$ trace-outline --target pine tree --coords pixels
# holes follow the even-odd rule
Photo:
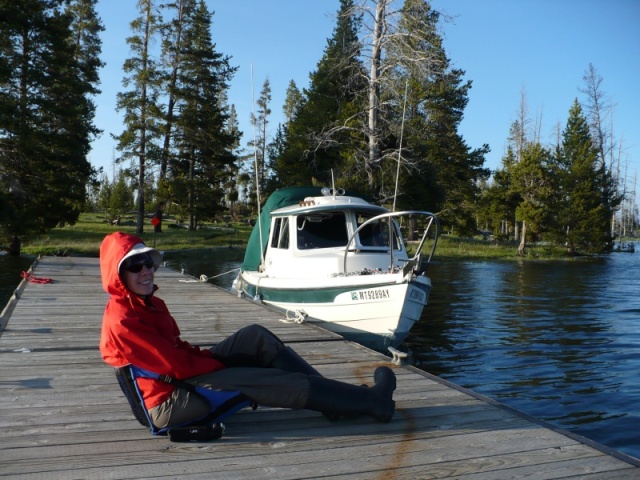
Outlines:
[[[343,181],[342,187],[357,186],[360,181],[354,164],[357,148],[362,148],[361,139],[357,134],[364,119],[363,96],[366,85],[363,81],[363,68],[359,59],[360,49],[358,34],[359,17],[354,14],[354,0],[341,0],[337,24],[315,71],[310,74],[310,87],[304,90],[302,101],[298,103],[291,121],[285,127],[286,137],[285,146],[275,163],[276,176],[282,179],[286,178],[290,185],[308,185],[314,182],[330,186],[332,168]]]
[[[87,159],[91,138],[97,131],[92,124],[94,109],[90,96],[97,92],[97,70],[100,45],[98,38],[85,42],[73,34],[81,20],[73,8],[83,6],[83,19],[97,30],[101,28],[89,1],[70,3],[67,10],[62,9],[66,2],[51,0],[26,0],[21,2],[0,2],[0,9],[3,13],[3,21],[0,25],[0,83],[3,94],[0,98],[0,182],[3,192],[0,222],[2,232],[6,235],[18,235],[44,231],[58,224],[75,222],[86,201],[86,186],[95,173]]]
[[[389,134],[399,138],[405,94],[397,95],[406,86],[407,98],[403,153],[402,157],[404,170],[400,180],[400,205],[434,209],[441,212],[440,218],[444,225],[461,234],[475,233],[476,229],[475,209],[479,193],[478,184],[489,176],[489,171],[484,168],[484,156],[489,150],[487,145],[475,150],[470,149],[458,131],[468,99],[468,92],[471,87],[471,81],[463,81],[464,71],[451,68],[437,28],[439,16],[424,0],[406,0],[398,26],[396,38],[389,46],[389,61],[395,66],[390,81],[386,83],[385,102],[394,106],[392,113],[387,113]],[[389,179],[395,179],[396,162],[387,162],[386,174]],[[398,142],[388,143],[395,147]]]
[[[576,98],[569,112],[569,117],[562,135],[562,145],[558,162],[561,172],[563,189],[567,202],[560,217],[565,228],[568,248],[571,253],[600,253],[611,249],[610,211],[603,202],[602,193],[604,185],[601,165],[598,165],[598,153],[593,143],[588,123]]]
[[[552,212],[550,208],[555,191],[551,167],[551,154],[538,143],[528,141],[522,148],[520,161],[512,163],[510,170],[512,180],[511,191],[521,197],[515,212],[517,221],[522,222],[522,229],[518,251],[519,255],[524,256],[528,235],[539,234],[548,230],[551,224]]]
[[[257,109],[255,115],[252,111],[250,118],[255,134],[255,138],[249,141],[247,145],[254,153],[250,162],[254,170],[256,179],[254,183],[258,183],[254,187],[264,193],[265,187],[269,176],[267,170],[267,153],[268,133],[267,129],[271,112],[270,106],[271,98],[271,89],[268,77],[264,83],[258,99],[256,102]]]
[[[199,1],[192,18],[185,24],[184,37],[185,41],[181,67],[176,81],[176,101],[182,112],[175,124],[175,148],[179,154],[179,160],[174,163],[172,169],[172,182],[182,186],[189,217],[189,229],[196,229],[198,219],[210,219],[223,207],[225,193],[223,188],[234,169],[230,168],[236,160],[233,151],[238,142],[237,131],[228,128],[229,112],[224,100],[228,84],[237,68],[230,66],[230,58],[215,51],[211,36],[211,15],[203,1]]]
[[[296,115],[296,112],[302,103],[303,99],[303,96],[293,80],[291,80],[287,88],[285,98],[285,102],[283,107],[283,111],[285,118],[285,123],[288,124],[292,122]]]
[[[118,173],[117,178],[114,179],[109,192],[109,200],[108,204],[111,215],[115,218],[119,218],[123,215],[130,211],[133,206],[133,191],[129,184],[128,179],[127,172],[121,169]]]
[[[157,62],[152,55],[151,46],[158,35],[161,25],[161,19],[153,0],[139,0],[137,5],[140,15],[130,23],[134,35],[126,39],[133,56],[125,60],[123,67],[126,76],[123,81],[123,87],[132,89],[117,94],[117,110],[125,112],[124,120],[125,130],[119,135],[115,137],[118,142],[117,148],[122,154],[120,161],[136,158],[138,162],[137,173],[137,222],[136,233],[141,234],[144,230],[146,166],[159,161],[161,150],[156,143],[161,133],[160,121],[162,115],[159,99],[162,76]]]
[[[182,58],[185,45],[184,32],[186,23],[192,20],[196,6],[195,0],[177,0],[164,5],[164,8],[170,10],[174,15],[170,21],[164,26],[162,45],[162,56],[166,71],[163,88],[167,101],[163,129],[163,146],[159,172],[159,183],[163,182],[167,176],[168,165],[171,152],[171,142],[176,114],[176,85],[179,72],[182,67]]]
[[[516,213],[516,209],[520,201],[521,196],[513,186],[512,172],[517,160],[513,149],[509,146],[505,155],[503,158],[501,167],[494,172],[491,184],[485,187],[483,191],[479,207],[482,209],[479,214],[483,221],[487,222],[490,229],[497,238],[505,240],[509,238],[511,233],[515,231]]]

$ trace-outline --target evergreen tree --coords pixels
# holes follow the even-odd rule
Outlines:
[[[512,148],[508,147],[507,152],[502,160],[502,166],[494,172],[493,176],[492,183],[483,190],[483,194],[480,202],[482,210],[479,215],[482,219],[488,223],[491,230],[496,237],[500,239],[508,239],[515,228],[516,209],[520,201],[521,197],[517,190],[513,187],[512,172],[516,163],[515,154]]]
[[[268,135],[267,128],[271,111],[269,106],[271,99],[271,89],[268,77],[264,83],[258,99],[256,103],[257,107],[256,114],[251,113],[250,118],[256,137],[248,142],[248,146],[254,153],[252,160],[257,184],[255,187],[264,193],[265,186],[269,176],[267,169],[267,145]]]
[[[286,126],[286,136],[285,147],[275,162],[276,177],[288,180],[290,185],[331,184],[331,169],[342,179],[342,187],[352,187],[360,184],[354,164],[357,147],[362,148],[362,138],[357,135],[364,120],[364,110],[362,100],[366,85],[363,81],[363,68],[359,59],[360,49],[358,34],[359,17],[354,14],[354,0],[341,0],[337,24],[315,71],[310,74],[310,87],[303,92],[303,99],[292,112],[294,116]]]
[[[60,223],[74,223],[83,207],[86,197],[86,186],[95,173],[87,159],[90,143],[96,131],[92,124],[94,112],[91,96],[97,92],[97,72],[100,44],[97,38],[86,42],[74,35],[82,19],[93,25],[96,32],[100,27],[91,2],[65,2],[54,0],[26,0],[21,2],[0,1],[0,7],[3,17],[0,27],[0,151],[0,187],[3,192],[0,228],[5,236],[19,235],[44,231]],[[76,13],[82,9],[83,17]]]
[[[267,147],[267,157],[269,160],[268,167],[272,172],[276,170],[275,161],[283,156],[286,152],[287,129],[285,125],[279,124],[276,133]],[[279,177],[276,175],[272,175],[267,182],[265,190],[267,192],[272,192],[280,188],[283,188],[289,186],[288,179]]]
[[[285,117],[285,121],[287,124],[293,121],[295,117],[297,109],[299,108],[303,101],[303,96],[293,80],[291,80],[289,84],[286,92],[285,101],[283,108],[283,112]]]
[[[196,6],[195,0],[177,0],[163,5],[174,14],[170,21],[163,27],[162,56],[166,69],[166,74],[163,90],[167,99],[167,104],[164,118],[163,133],[163,146],[159,172],[159,185],[167,178],[168,165],[171,153],[171,141],[176,113],[176,85],[179,72],[182,65],[182,57],[185,46],[185,24],[192,19]]]
[[[615,213],[625,197],[625,182],[621,175],[620,158],[613,153],[616,148],[613,134],[612,119],[613,107],[601,87],[603,80],[594,67],[591,63],[583,78],[585,82],[585,88],[582,92],[587,95],[586,110],[591,134],[598,157],[599,164],[598,168],[601,185],[603,207],[611,212],[611,232],[614,233]]]
[[[97,209],[103,212],[105,216],[105,220],[110,220],[109,214],[110,202],[112,187],[106,174],[103,173],[100,179],[98,191],[96,197],[96,205]]]
[[[99,71],[105,64],[100,58],[102,43],[99,34],[105,29],[95,11],[98,0],[76,0],[67,4],[66,11],[72,17],[72,43],[74,47],[74,54],[79,66],[79,75],[85,84],[88,91],[91,95],[97,95],[101,91],[96,87],[100,84]],[[94,117],[95,107],[93,102],[88,102],[90,119]]]
[[[522,229],[518,251],[521,256],[525,255],[525,251],[528,235],[534,235],[547,231],[551,224],[552,212],[550,208],[555,191],[551,173],[551,154],[538,143],[528,142],[522,148],[520,161],[511,164],[510,172],[512,180],[511,191],[519,196],[520,200],[515,211],[517,221],[522,222]]]
[[[478,185],[489,173],[483,166],[488,145],[472,151],[457,132],[471,84],[463,81],[464,72],[450,67],[437,31],[438,14],[423,0],[407,0],[402,9],[391,9],[392,0],[376,0],[375,11],[367,8],[372,4],[342,0],[337,25],[316,71],[311,74],[311,83],[297,109],[288,108],[291,119],[280,132],[274,147],[277,157],[275,165],[277,176],[293,184],[330,183],[332,169],[344,188],[360,190],[385,203],[394,195],[397,166],[401,162],[400,205],[442,210],[451,228],[463,234],[476,230],[474,211],[478,193]],[[408,84],[407,113],[404,118],[404,90]],[[368,73],[362,62],[363,57],[370,62]],[[359,39],[361,27],[368,44]],[[406,129],[402,131],[402,119],[406,118]]]
[[[606,179],[598,162],[598,152],[593,143],[588,123],[576,98],[569,112],[569,117],[562,135],[562,145],[558,162],[562,177],[562,184],[567,203],[560,217],[565,228],[568,248],[571,253],[601,253],[611,249],[611,238],[610,225],[611,211],[603,201],[602,193]]]
[[[489,150],[487,145],[475,150],[470,149],[458,131],[468,99],[468,92],[471,87],[471,81],[463,82],[464,71],[451,68],[437,30],[439,15],[423,0],[406,0],[397,31],[399,40],[389,44],[389,60],[395,67],[390,82],[386,82],[385,103],[394,106],[393,113],[387,113],[390,134],[399,139],[404,103],[397,95],[402,85],[406,85],[407,97],[405,129],[403,136],[405,140],[402,157],[404,170],[399,183],[401,196],[398,201],[401,206],[427,208],[441,211],[440,218],[444,225],[461,234],[471,234],[477,230],[475,213],[479,191],[478,184],[489,176],[489,171],[484,168],[484,156]],[[396,161],[386,163],[386,176],[391,179],[395,178]]]
[[[229,168],[235,161],[233,150],[237,144],[237,130],[228,129],[228,109],[223,100],[230,81],[237,68],[230,66],[230,58],[215,51],[211,38],[211,16],[204,1],[199,1],[193,16],[185,25],[184,36],[185,41],[181,67],[176,81],[176,101],[181,109],[181,115],[176,121],[175,147],[179,154],[179,160],[173,164],[172,180],[183,187],[184,202],[187,206],[190,230],[196,228],[198,219],[210,219],[223,207],[225,194],[223,187],[228,182],[228,176],[233,170]]]
[[[151,46],[158,35],[161,25],[161,19],[153,0],[139,0],[137,5],[140,16],[130,23],[134,35],[126,39],[133,56],[125,60],[123,67],[126,76],[123,81],[123,87],[132,89],[117,94],[117,111],[124,110],[125,130],[116,138],[118,142],[117,148],[122,154],[120,161],[136,158],[138,162],[137,173],[137,224],[136,233],[141,234],[144,230],[146,166],[155,162],[159,163],[161,156],[161,150],[156,143],[161,133],[159,122],[162,116],[159,98],[162,81],[161,71],[151,52]]]
[[[239,124],[237,112],[233,104],[229,106],[229,113],[226,131],[229,136],[233,141],[231,146],[234,162],[227,165],[226,179],[223,183],[223,188],[226,194],[227,205],[233,218],[237,218],[238,213],[236,207],[239,197],[240,183],[240,166],[241,156],[240,141],[242,134],[239,128]]]
[[[118,173],[117,178],[114,179],[109,192],[109,209],[113,218],[118,218],[130,211],[133,207],[133,191],[128,182],[128,178],[126,170],[121,169]]]

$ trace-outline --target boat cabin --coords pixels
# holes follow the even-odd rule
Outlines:
[[[282,208],[271,212],[271,222],[265,256],[264,273],[279,276],[285,274],[301,278],[321,273],[334,276],[369,269],[374,265],[377,270],[385,271],[389,269],[391,256],[389,250],[389,244],[393,245],[394,268],[403,264],[398,260],[407,258],[399,228],[395,221],[388,218],[382,218],[363,225],[368,221],[379,215],[387,212],[386,208],[372,205],[357,197],[337,196],[339,197],[308,197],[297,205]],[[349,247],[346,255],[347,272],[344,268],[346,245]]]

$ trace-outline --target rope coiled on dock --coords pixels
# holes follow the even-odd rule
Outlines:
[[[21,273],[21,277],[31,283],[41,284],[45,284],[54,283],[54,280],[50,278],[42,277],[37,277],[30,273],[24,271]]]

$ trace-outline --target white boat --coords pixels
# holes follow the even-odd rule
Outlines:
[[[421,251],[427,242],[432,245],[426,263],[430,260],[435,249],[439,232],[437,219],[434,214],[424,211],[392,212],[383,207],[371,204],[360,198],[329,189],[294,187],[274,192],[269,198],[249,239],[243,265],[233,287],[239,295],[246,295],[286,312],[287,318],[297,321],[317,322],[325,328],[350,338],[372,334],[382,337],[386,346],[394,346],[401,342],[421,315],[431,289],[431,280],[420,270],[423,265]],[[423,231],[413,256],[408,255],[398,222],[410,218],[406,223]],[[391,238],[393,247],[389,248]]]

